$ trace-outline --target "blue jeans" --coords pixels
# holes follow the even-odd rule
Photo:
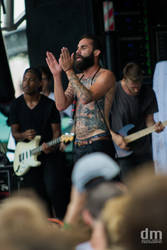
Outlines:
[[[95,152],[101,152],[105,153],[110,156],[114,159],[115,159],[115,149],[112,140],[99,140],[95,141],[90,144],[79,146],[74,144],[73,160],[74,162],[75,163],[78,159],[87,154]]]

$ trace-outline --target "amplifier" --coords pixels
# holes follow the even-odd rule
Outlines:
[[[9,195],[14,189],[15,184],[14,177],[13,166],[11,165],[4,166],[0,165],[0,199],[2,199],[9,196]]]

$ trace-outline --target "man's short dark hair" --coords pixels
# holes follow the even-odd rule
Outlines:
[[[102,43],[99,36],[92,34],[88,34],[90,33],[86,34],[85,34],[80,37],[80,40],[85,39],[83,38],[89,39],[93,41],[93,46],[94,50],[97,49],[101,51],[102,54],[103,48]]]
[[[127,64],[126,65],[123,70],[123,78],[125,79],[129,79],[133,81],[134,82],[141,82],[143,79],[143,73],[141,67],[137,64],[133,62],[131,62]]]
[[[42,79],[42,74],[38,68],[34,67],[30,67],[28,68],[24,71],[23,78],[27,72],[30,72],[34,74],[41,83]],[[41,92],[42,90],[42,86],[39,86],[38,91]]]

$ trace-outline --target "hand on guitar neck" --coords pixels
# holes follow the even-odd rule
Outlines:
[[[41,148],[42,146],[42,151],[46,154],[52,153],[55,149],[55,146],[48,146],[48,144],[44,142],[43,144],[42,142]]]
[[[126,145],[136,140],[149,134],[153,132],[157,132],[158,133],[162,132],[167,125],[167,121],[163,121],[165,122],[158,122],[151,126],[134,133],[127,135],[130,130],[135,127],[133,124],[129,124],[125,126],[118,132],[120,134],[112,134],[113,139],[115,148],[117,153],[117,157],[120,158],[125,157],[133,153],[131,152],[133,151],[129,151],[129,149]]]
[[[166,124],[166,121],[162,123],[160,120],[159,122],[158,122],[154,124],[154,128],[155,130],[154,131],[158,133],[162,132],[165,128]]]

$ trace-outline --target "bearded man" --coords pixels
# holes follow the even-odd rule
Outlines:
[[[115,151],[108,125],[108,118],[115,86],[115,75],[109,70],[102,68],[99,63],[99,59],[102,52],[100,43],[97,37],[88,33],[80,38],[76,52],[70,55],[68,48],[62,47],[59,60],[57,61],[52,52],[46,52],[46,61],[53,75],[54,81],[54,91],[57,109],[61,112],[68,107],[76,98],[76,108],[74,122],[75,141],[74,142],[74,163],[81,157],[86,154],[94,152],[103,152],[109,155],[113,158],[115,157]],[[64,91],[61,76],[62,71],[64,71],[69,81],[68,88]],[[74,68],[78,70],[79,74],[76,74]]]

